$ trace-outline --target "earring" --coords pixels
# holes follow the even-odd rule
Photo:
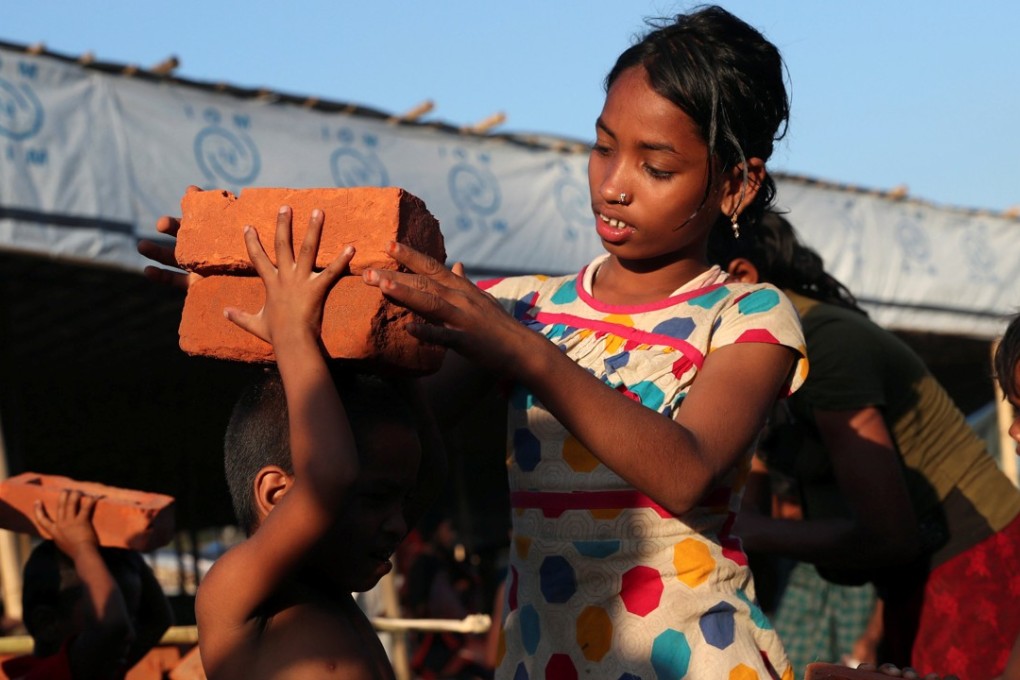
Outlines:
[[[738,220],[738,215],[735,211],[731,216],[731,225],[735,240],[740,238],[740,228]]]

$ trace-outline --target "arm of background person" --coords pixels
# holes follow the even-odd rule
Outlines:
[[[742,512],[735,529],[747,550],[784,554],[794,558],[823,566],[866,569],[906,563],[917,556],[921,550],[917,521],[906,486],[900,458],[881,411],[874,406],[856,410],[842,411],[815,411],[816,423],[823,442],[830,456],[838,486],[851,511],[851,518],[792,520],[775,520]]]

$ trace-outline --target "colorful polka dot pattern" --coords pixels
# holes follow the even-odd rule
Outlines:
[[[629,486],[564,429],[531,393],[516,387],[510,397],[508,444],[514,529],[497,678],[511,679],[606,678],[620,680],[662,680],[689,677],[792,680],[792,673],[776,634],[756,603],[746,558],[730,529],[746,473],[746,465],[738,466],[692,512],[677,518]],[[611,388],[670,418],[679,408],[707,355],[720,347],[741,342],[764,342],[789,346],[804,355],[799,323],[791,304],[772,287],[728,283],[716,268],[659,303],[633,307],[605,306],[588,293],[597,260],[575,277],[520,277],[482,284],[519,320],[550,339],[579,364]],[[806,360],[801,359],[788,388],[795,389],[806,375]]]

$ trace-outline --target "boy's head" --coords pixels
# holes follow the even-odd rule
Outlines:
[[[1014,406],[1014,419],[1009,431],[1009,436],[1020,444],[1020,315],[1017,315],[1010,323],[996,350],[994,358],[994,369],[996,378],[1000,385],[1005,397]],[[1020,446],[1018,446],[1018,454],[1020,454]]]
[[[35,644],[35,655],[48,656],[58,651],[65,640],[82,632],[87,624],[83,585],[70,558],[60,551],[52,541],[42,541],[32,552],[24,567],[22,599],[24,623]],[[146,567],[140,555],[134,551],[116,548],[100,547],[100,554],[121,591],[130,617],[135,620],[141,606],[142,574]]]
[[[404,501],[415,485],[421,452],[414,413],[402,390],[379,376],[347,370],[336,364],[331,369],[354,436],[360,465],[358,479],[328,538],[318,549],[309,564],[321,564],[330,571],[328,580],[353,590],[369,590],[388,569],[389,557],[407,531],[403,513]],[[239,399],[232,414],[225,440],[225,471],[237,519],[247,534],[252,535],[293,482],[286,400],[280,375],[270,368]]]

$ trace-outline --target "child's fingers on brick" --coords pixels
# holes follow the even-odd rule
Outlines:
[[[42,501],[36,500],[33,505],[33,512],[36,525],[43,537],[47,539],[51,539],[53,534],[54,522],[50,517]]]
[[[355,251],[353,246],[347,245],[338,256],[325,267],[319,274],[322,280],[322,285],[328,289],[332,288],[339,279],[348,268],[353,258]]]
[[[156,224],[156,228],[158,232],[166,235],[176,237],[179,231],[180,225],[180,218],[165,215],[158,218]]]
[[[252,314],[236,308],[230,307],[224,309],[224,316],[230,321],[242,329],[266,342],[271,342],[271,339],[262,331],[258,322],[259,315]]]
[[[275,269],[264,249],[259,238],[257,231],[251,225],[245,225],[243,229],[243,236],[248,254],[254,268],[259,275],[264,280],[273,273]],[[276,256],[279,257],[279,251]]]
[[[313,270],[320,243],[322,230],[324,222],[324,213],[318,209],[313,209],[310,216],[307,230],[298,252],[297,263],[304,269]]]
[[[65,519],[68,513],[68,508],[70,501],[70,490],[64,489],[59,493],[56,514],[56,519],[61,520]]]
[[[394,242],[391,247],[390,252],[398,262],[405,265],[414,272],[433,278],[437,278],[445,283],[447,279],[454,278],[449,270],[440,262],[431,256],[420,252],[404,244]]]
[[[293,265],[294,261],[294,255],[291,224],[292,216],[292,209],[288,206],[281,206],[278,212],[276,230],[274,240],[275,250],[278,268],[283,270],[285,262],[288,265]]]
[[[370,270],[366,272],[365,280],[372,285],[376,285],[385,296],[420,314],[429,321],[442,323],[450,320],[455,312],[454,307],[442,297],[443,286],[437,284],[428,277],[420,274],[405,274],[397,272]]]
[[[84,494],[81,496],[79,509],[80,513],[91,519],[93,513],[97,502],[98,502],[99,498],[89,494]]]

